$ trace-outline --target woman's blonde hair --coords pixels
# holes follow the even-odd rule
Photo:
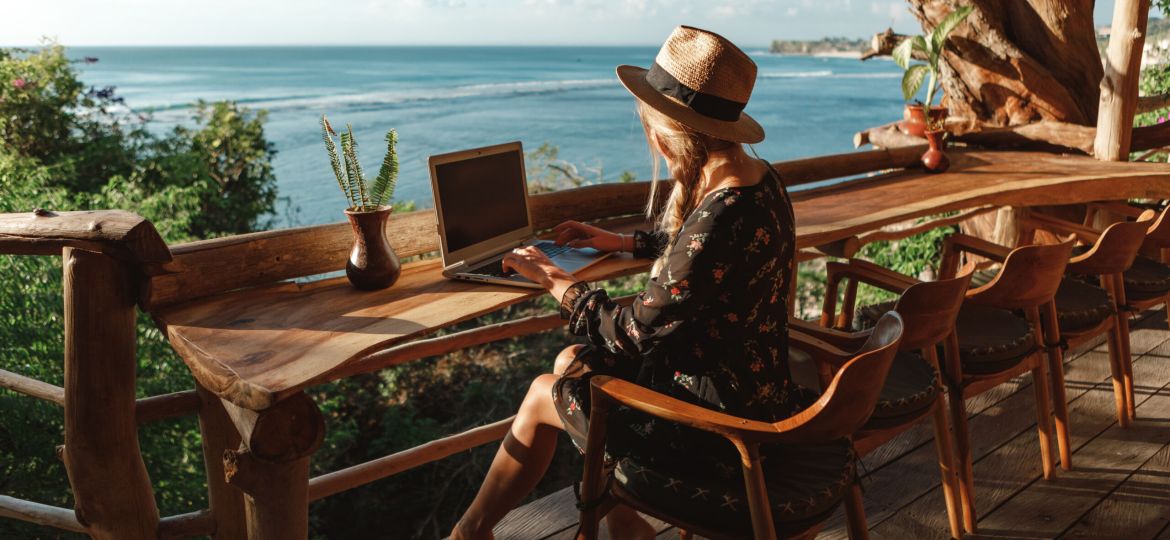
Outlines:
[[[703,167],[707,162],[711,151],[729,147],[734,143],[706,135],[691,129],[670,117],[639,101],[638,111],[650,149],[653,167],[653,174],[647,210],[647,216],[655,220],[657,230],[667,233],[672,240],[676,237],[687,216],[694,211],[700,201],[699,184]],[[669,195],[659,212],[656,204],[659,198],[661,162],[668,157],[667,161],[670,177],[673,181]]]

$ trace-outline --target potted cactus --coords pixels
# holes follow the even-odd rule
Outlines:
[[[906,71],[902,79],[902,88],[904,99],[909,102],[919,93],[924,81],[928,78],[925,101],[911,105],[907,105],[905,119],[902,125],[903,131],[916,136],[926,136],[931,148],[923,156],[923,163],[930,172],[943,172],[950,164],[942,150],[944,144],[946,108],[932,106],[939,83],[939,64],[949,35],[974,9],[969,6],[963,6],[951,13],[926,36],[920,35],[909,37],[897,45],[892,52],[893,60]],[[910,64],[913,58],[923,59],[925,63]]]
[[[391,129],[386,135],[387,150],[378,174],[371,182],[367,182],[357,157],[357,145],[350,125],[338,136],[324,115],[321,120],[322,136],[336,180],[348,203],[345,213],[353,229],[354,243],[346,265],[346,275],[352,285],[359,290],[374,290],[387,288],[397,280],[401,272],[400,263],[385,234],[385,224],[393,209],[390,205],[398,174],[398,163],[396,151],[397,133]]]

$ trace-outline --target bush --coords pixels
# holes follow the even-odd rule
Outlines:
[[[134,211],[151,220],[169,243],[249,231],[266,224],[277,197],[271,162],[274,152],[263,133],[264,112],[254,114],[230,102],[196,104],[192,126],[178,128],[160,137],[147,130],[149,119],[130,110],[111,88],[85,90],[63,48],[51,42],[38,50],[2,49],[0,57],[0,212],[26,212],[36,207],[58,210],[119,208]],[[62,384],[63,328],[60,258],[0,256],[0,360],[2,368],[58,385]],[[0,493],[69,508],[71,503],[65,470],[55,455],[55,447],[62,442],[62,415],[57,406],[0,390],[0,407],[5,413],[0,432]],[[161,510],[168,515],[207,507],[197,421],[193,417],[150,425],[140,430],[140,443]],[[138,327],[138,390],[140,397],[192,388],[189,372],[148,316],[142,315]],[[9,519],[0,519],[0,537],[33,537],[44,533],[40,528]]]

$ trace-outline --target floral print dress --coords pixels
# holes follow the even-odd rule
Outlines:
[[[554,385],[553,396],[567,431],[579,449],[584,448],[589,406],[589,376],[602,373],[632,381],[676,398],[741,417],[771,422],[792,416],[809,400],[790,380],[787,362],[787,301],[794,259],[794,220],[790,200],[775,171],[771,170],[754,185],[718,189],[705,196],[671,242],[664,233],[637,233],[635,256],[656,258],[664,254],[644,290],[628,308],[616,304],[603,289],[590,289],[579,283],[569,317],[569,329],[589,342],[563,377]],[[720,437],[620,408],[611,415],[606,451],[613,456],[634,455],[651,464],[682,456],[708,455],[721,462],[730,457],[729,472],[738,475],[734,449]],[[583,375],[580,365],[590,367]]]

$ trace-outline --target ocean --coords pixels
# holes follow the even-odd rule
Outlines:
[[[632,98],[618,82],[613,69],[618,64],[650,65],[657,51],[655,47],[72,47],[71,57],[97,56],[97,64],[78,64],[83,82],[96,87],[113,86],[133,110],[151,113],[157,130],[190,121],[193,101],[231,99],[250,108],[269,110],[265,133],[278,151],[274,163],[282,203],[275,218],[280,227],[341,221],[344,200],[331,173],[320,137],[319,118],[326,113],[335,126],[352,124],[366,171],[376,171],[384,150],[383,135],[391,128],[398,130],[401,171],[395,200],[414,200],[419,207],[433,206],[426,160],[428,155],[516,140],[530,150],[546,143],[558,147],[560,159],[575,165],[582,174],[596,182],[613,182],[626,170],[645,180],[650,176],[650,160]],[[863,62],[851,58],[783,56],[746,48],[760,68],[754,94],[746,110],[766,128],[767,139],[755,147],[761,156],[773,161],[850,151],[854,131],[901,118],[900,68],[887,60]]]

